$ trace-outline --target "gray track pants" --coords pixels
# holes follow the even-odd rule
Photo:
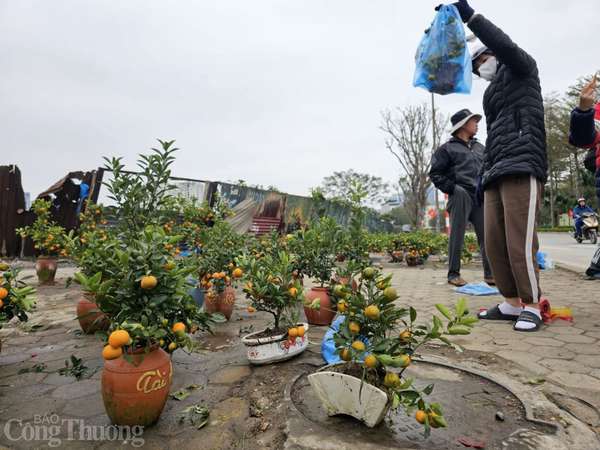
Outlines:
[[[484,211],[482,206],[477,206],[469,193],[462,187],[456,186],[454,193],[450,196],[447,208],[450,215],[450,221],[451,231],[449,241],[449,266],[448,279],[453,279],[460,276],[461,263],[461,259],[464,243],[464,239],[467,223],[471,221],[475,230],[481,251],[483,262],[485,278],[492,278],[492,273],[485,250],[484,231]]]

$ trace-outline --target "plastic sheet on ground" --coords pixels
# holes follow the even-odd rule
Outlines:
[[[489,286],[486,282],[482,282],[480,283],[471,283],[461,287],[456,288],[455,290],[457,293],[474,296],[481,296],[498,295],[499,291],[497,288]]]

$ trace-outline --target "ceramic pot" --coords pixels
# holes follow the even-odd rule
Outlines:
[[[98,331],[107,331],[110,325],[110,322],[104,313],[100,311],[94,300],[94,296],[91,294],[84,294],[84,298],[80,299],[77,305],[77,309],[76,310],[79,323],[83,332],[87,334],[92,334]]]
[[[303,352],[308,347],[308,331],[309,325],[306,323],[301,323],[296,326],[303,326],[305,330],[305,334],[301,337],[289,338],[287,333],[283,333],[266,337],[257,337],[264,333],[265,330],[250,334],[241,339],[247,349],[247,357],[250,363],[256,365],[261,365],[279,362],[289,359]]]
[[[57,269],[57,258],[53,257],[43,256],[39,256],[36,261],[35,269],[38,277],[39,285],[43,285],[50,286],[55,284],[55,277]]]
[[[165,351],[156,346],[146,353],[144,349],[136,351],[127,355],[133,362],[129,362],[122,356],[116,359],[105,361],[101,383],[103,401],[108,416],[113,423],[119,425],[134,425],[149,426],[158,421],[168,397],[172,378],[172,366],[170,357]]]
[[[304,310],[308,323],[312,325],[318,325],[323,326],[330,325],[335,316],[336,312],[333,308],[327,288],[321,287],[314,287],[305,295],[306,299],[306,305],[304,306]],[[305,306],[311,304],[318,299],[320,303],[319,309],[314,309],[309,306]]]
[[[227,286],[223,292],[218,295],[217,311],[224,315],[228,321],[231,318],[235,303],[236,297],[235,289],[231,286]]]
[[[325,408],[329,416],[342,415],[350,416],[359,420],[369,427],[373,427],[382,422],[390,407],[390,402],[386,393],[382,390],[370,384],[364,382],[359,378],[334,371],[330,369],[337,365],[325,367],[317,372],[308,376],[309,383]]]

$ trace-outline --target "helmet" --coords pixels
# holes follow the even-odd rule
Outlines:
[[[584,198],[579,198],[577,201],[577,203],[586,202],[586,199]]]

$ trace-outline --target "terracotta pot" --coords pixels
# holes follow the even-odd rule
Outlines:
[[[170,391],[172,376],[172,366],[170,356],[162,349],[155,347],[147,354],[143,349],[129,354],[128,358],[133,358],[133,364],[125,360],[123,356],[113,360],[105,361],[102,376],[102,397],[107,414],[113,423],[119,425],[137,425],[146,426],[154,424],[160,417]]]
[[[419,263],[418,258],[414,257],[406,257],[406,262],[408,266],[413,267],[417,266]]]
[[[218,300],[217,310],[226,317],[227,321],[230,319],[234,308],[236,298],[236,294],[234,288],[230,286],[227,286],[224,291],[217,296]]]
[[[110,325],[110,322],[104,313],[100,311],[94,300],[94,296],[90,294],[84,294],[84,298],[80,299],[77,305],[77,315],[82,331],[87,334],[92,334],[98,331],[107,331]]]
[[[39,285],[55,285],[55,276],[57,269],[57,258],[53,257],[41,256],[36,259],[36,272],[38,277]]]
[[[346,286],[350,285],[350,279],[347,277],[339,277],[334,280],[334,281],[339,284]],[[358,287],[358,285],[355,279],[352,279],[351,286],[351,287],[353,291],[357,291]]]
[[[323,287],[313,287],[306,295],[306,303],[310,304],[316,299],[320,299],[320,310],[313,309],[308,306],[303,307],[308,323],[312,325],[330,325],[336,313],[332,305],[330,297],[328,293],[328,289]]]
[[[218,295],[214,295],[211,293],[205,291],[204,299],[204,309],[206,313],[212,314],[218,312],[219,299]]]
[[[404,254],[402,251],[396,250],[395,251],[389,252],[389,254],[392,260],[391,261],[391,262],[396,263],[400,263],[402,262],[404,258]]]

